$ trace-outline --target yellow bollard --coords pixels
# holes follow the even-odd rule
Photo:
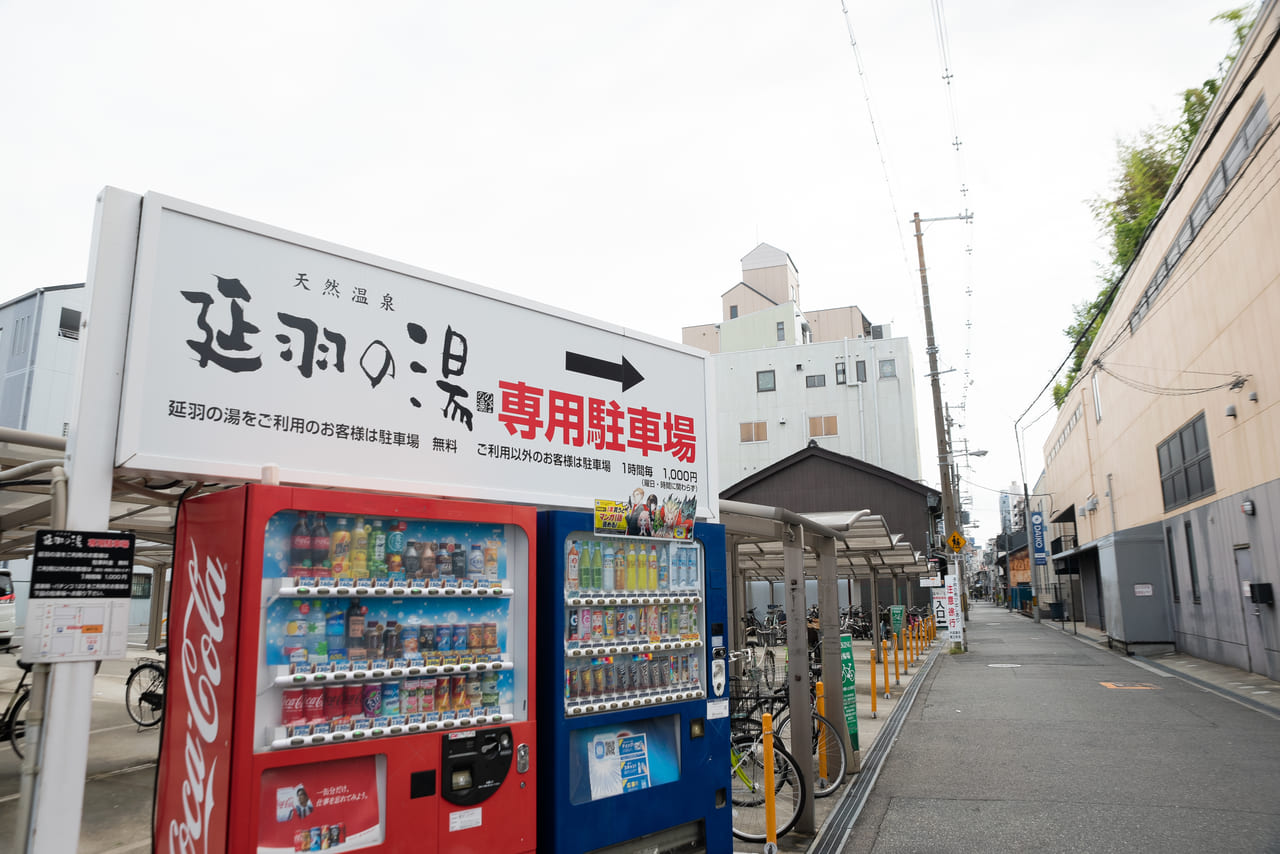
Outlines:
[[[914,661],[918,663],[920,658],[919,635],[919,623],[914,623],[911,628],[911,649]]]
[[[882,639],[882,657],[884,672],[884,685],[885,687],[884,698],[890,700],[891,696],[888,675],[888,641]]]
[[[891,635],[894,640],[894,665],[895,685],[900,685],[899,652],[899,648],[901,645],[901,641],[899,635]]]
[[[828,738],[822,736],[819,743],[818,776],[821,780],[828,780]],[[815,708],[818,715],[825,715],[825,701],[824,697],[825,689],[823,682],[817,682],[816,687]]]
[[[871,685],[871,715],[872,719],[876,719],[876,704],[877,700],[876,677],[877,664],[876,653],[874,646],[870,650],[870,669],[869,669]]]
[[[772,715],[766,712],[762,717],[765,796],[766,842],[771,846],[772,850],[776,850],[776,809],[774,781]]]

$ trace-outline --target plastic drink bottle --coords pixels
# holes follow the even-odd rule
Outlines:
[[[611,544],[607,543],[603,547],[603,554],[602,575],[595,580],[595,588],[609,592],[615,590],[616,580],[616,554]]]
[[[638,590],[638,559],[634,543],[631,543],[626,555],[626,589],[631,590]]]
[[[658,558],[656,546],[651,543],[648,555],[648,574],[647,589],[654,591],[658,590]]]
[[[290,541],[290,555],[288,571],[290,577],[295,578],[311,575],[312,547],[312,536],[311,529],[307,522],[306,513],[299,513],[297,522],[291,534]]]
[[[351,535],[346,517],[337,520],[337,528],[332,534],[330,540],[329,563],[332,574],[339,577],[351,577],[350,553],[351,549]]]
[[[566,576],[566,586],[569,591],[578,591],[580,583],[580,573],[579,566],[580,556],[577,549],[577,541],[573,540],[567,557]]]
[[[311,572],[317,575],[324,575],[331,565],[330,561],[331,539],[330,533],[326,525],[324,513],[318,513],[311,531],[312,545]]]
[[[358,578],[369,577],[370,573],[368,562],[369,529],[365,525],[363,517],[356,517],[355,524],[351,533],[351,542],[349,556],[352,576]]]

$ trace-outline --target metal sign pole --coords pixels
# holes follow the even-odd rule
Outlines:
[[[107,187],[98,197],[87,286],[91,298],[82,344],[78,387],[67,446],[68,493],[67,526],[72,529],[100,531],[108,529],[116,433],[142,197]],[[94,661],[52,664],[45,718],[36,750],[42,761],[32,789],[31,820],[22,846],[33,854],[60,854],[78,849],[83,806],[95,666]]]

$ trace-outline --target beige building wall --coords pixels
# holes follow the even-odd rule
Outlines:
[[[837,341],[848,338],[870,337],[870,324],[856,306],[845,307],[806,312],[804,316],[810,326],[812,341],[817,342]]]

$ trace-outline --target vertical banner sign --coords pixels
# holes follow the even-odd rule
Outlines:
[[[945,594],[945,600],[948,634],[949,642],[958,643],[963,642],[963,617],[960,598],[958,579],[955,574],[949,574],[946,579]]]
[[[903,630],[905,618],[905,606],[901,605],[894,605],[890,607],[892,628],[894,634],[900,636]]]
[[[853,651],[853,640],[852,635],[840,635],[840,648],[842,683],[843,705],[844,714],[850,737],[853,750],[859,750],[857,715],[856,708],[855,663]]]
[[[1031,523],[1034,564],[1038,566],[1043,566],[1047,564],[1046,526],[1043,514],[1037,511],[1031,514]]]

